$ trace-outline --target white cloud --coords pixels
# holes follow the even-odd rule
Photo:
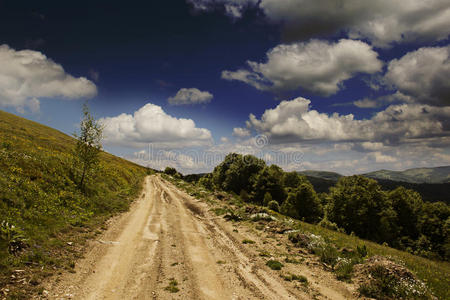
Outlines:
[[[377,163],[393,163],[397,161],[397,159],[391,156],[383,154],[383,153],[378,151],[369,154],[369,158]]]
[[[201,104],[208,103],[213,99],[213,95],[210,93],[206,91],[200,91],[199,89],[195,88],[182,88],[177,92],[175,96],[171,97],[168,98],[168,102],[173,105]]]
[[[200,10],[209,10],[224,6],[227,14],[234,18],[241,16],[243,11],[250,6],[259,8],[270,21],[285,25],[285,37],[291,41],[313,37],[319,34],[330,34],[342,32],[347,33],[350,38],[362,38],[370,40],[373,45],[384,47],[390,46],[394,42],[402,42],[417,39],[428,41],[434,41],[446,39],[450,32],[450,3],[446,0],[401,0],[403,1],[381,0],[368,1],[354,0],[337,1],[333,0],[239,0],[187,0]]]
[[[203,146],[211,144],[212,140],[211,133],[208,129],[201,128],[197,128],[193,120],[173,117],[165,113],[161,107],[150,103],[148,103],[135,112],[133,115],[124,113],[114,117],[107,117],[99,120],[105,125],[104,134],[106,143],[112,145],[117,145],[133,147],[142,147],[148,144],[156,145],[160,147],[169,147],[178,148],[192,146]]]
[[[306,43],[285,44],[279,45],[268,52],[266,64],[249,61],[248,64],[251,70],[240,69],[235,72],[227,71],[222,71],[222,78],[229,80],[239,80],[251,85],[260,90],[284,91],[301,89],[314,93],[327,96],[337,93],[343,87],[343,82],[358,73],[365,73],[372,74],[381,70],[382,62],[377,58],[378,54],[365,42],[342,39],[335,43],[319,40],[312,40]]]
[[[381,105],[380,104],[380,103],[374,100],[367,98],[363,98],[365,99],[358,100],[353,102],[354,105],[360,108],[375,108]]]
[[[7,45],[0,45],[0,106],[16,108],[20,112],[24,112],[25,107],[35,112],[39,110],[39,98],[53,98],[70,99],[91,98],[97,94],[97,90],[95,84],[83,77],[76,78],[65,72],[62,66],[56,63],[38,51],[26,50],[17,51],[11,48]]]
[[[415,51],[408,53],[400,59],[394,59],[389,63],[388,70],[385,76],[386,81],[396,87],[403,97],[409,97],[418,102],[433,105],[446,106],[450,105],[450,46],[443,47],[421,48]]]
[[[243,137],[247,137],[251,135],[249,134],[251,134],[249,130],[245,128],[240,128],[238,127],[233,129],[233,134],[232,132],[233,136],[234,136],[242,138]]]
[[[306,141],[313,142],[323,141],[332,142],[350,142],[354,141],[365,142],[380,142],[386,145],[403,143],[440,137],[450,136],[450,125],[448,121],[450,117],[450,107],[443,108],[426,105],[411,104],[391,105],[383,111],[379,112],[370,119],[356,120],[352,114],[346,115],[340,115],[336,113],[329,115],[309,108],[310,101],[300,97],[290,101],[283,101],[276,107],[272,109],[267,109],[259,120],[251,113],[246,126],[270,137],[271,142],[280,144],[285,143]]]

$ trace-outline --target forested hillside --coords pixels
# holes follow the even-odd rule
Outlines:
[[[423,256],[447,260],[450,259],[450,240],[448,226],[450,218],[450,207],[442,202],[424,202],[420,194],[412,190],[400,186],[392,190],[384,190],[380,184],[373,179],[358,175],[340,178],[335,185],[331,187],[327,193],[316,193],[315,189],[305,176],[300,175],[296,172],[285,172],[276,165],[267,166],[264,161],[252,156],[243,156],[239,154],[229,154],[221,164],[216,167],[212,173],[201,177],[199,183],[210,189],[218,189],[237,194],[244,201],[266,206],[285,215],[312,223],[318,223],[326,227],[338,230],[380,243],[385,243],[393,247]]]

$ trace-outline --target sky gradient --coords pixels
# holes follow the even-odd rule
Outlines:
[[[80,120],[82,103],[87,100],[94,115],[105,124],[105,151],[160,169],[170,165],[185,173],[209,172],[229,152],[254,154],[288,170],[319,169],[351,174],[383,169],[401,170],[414,167],[450,165],[450,2],[441,0],[364,1],[302,0],[182,0],[134,2],[92,1],[59,2],[55,1],[0,1],[0,109],[40,122],[70,134],[75,131]]]

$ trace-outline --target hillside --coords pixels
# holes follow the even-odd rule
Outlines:
[[[408,169],[404,171],[399,171],[381,170],[364,174],[363,175],[370,178],[388,180],[395,181],[399,181],[411,183],[429,183],[433,184],[444,183],[450,183],[450,166],[441,166],[443,167],[427,168],[418,168]]]
[[[337,180],[344,175],[342,175],[338,173],[326,171],[308,170],[303,171],[297,172],[300,174],[309,177],[321,178],[326,180],[337,181]]]
[[[423,200],[433,202],[441,201],[450,204],[450,199],[448,192],[450,189],[450,167],[444,166],[445,167],[427,168],[420,168],[410,169],[403,171],[396,171],[382,170],[364,174],[361,175],[377,180],[384,190],[392,190],[400,186],[417,191],[422,196]],[[333,172],[307,170],[298,172],[300,174],[305,175],[314,187],[317,192],[322,193],[328,192],[330,187],[334,186],[343,175]]]
[[[141,183],[148,170],[142,167],[107,153],[101,152],[100,163],[86,186],[85,191],[81,192],[76,183],[77,166],[73,164],[72,152],[76,141],[73,138],[59,131],[8,113],[0,111],[0,224],[1,228],[0,245],[0,287],[10,286],[10,290],[19,298],[26,298],[28,289],[33,290],[33,284],[14,292],[15,280],[10,280],[13,270],[26,268],[23,274],[32,273],[36,284],[51,270],[66,268],[70,269],[86,238],[91,236],[94,229],[99,227],[110,216],[127,209],[131,201],[140,189]],[[16,274],[14,278],[21,279]]]
[[[205,189],[204,182],[194,183],[167,176],[165,178],[169,180],[180,189],[185,190],[197,204],[207,203],[210,211],[215,212],[216,218],[206,218],[202,214],[200,220],[220,220],[219,215],[229,222],[234,234],[238,235],[243,234],[247,235],[247,239],[243,240],[243,245],[237,248],[255,252],[252,263],[275,261],[281,262],[279,271],[280,277],[289,282],[296,282],[293,278],[304,277],[305,286],[297,285],[297,289],[307,291],[310,295],[302,295],[301,299],[337,299],[349,299],[361,297],[357,292],[362,290],[354,285],[359,282],[357,270],[361,270],[367,263],[376,259],[383,260],[379,256],[388,257],[408,268],[430,288],[439,299],[448,299],[449,295],[449,263],[442,261],[434,261],[359,238],[353,234],[349,235],[331,228],[327,228],[326,224],[312,224],[290,218],[274,211],[251,203],[242,201],[241,196],[216,190],[212,192]],[[352,267],[353,255],[360,252],[361,247],[367,250],[367,257]],[[389,275],[382,279],[385,284],[386,291],[394,288],[396,279]],[[356,290],[356,293],[344,295],[332,294],[339,287],[343,289],[349,288],[349,284],[353,284],[352,290]],[[413,292],[408,299],[428,299],[418,294],[420,289]],[[373,289],[376,294],[373,298],[384,299],[378,286]],[[196,214],[200,214],[201,210],[195,207],[188,207]],[[229,261],[219,261],[228,267]],[[329,279],[334,277],[341,281],[335,282]],[[317,245],[322,245],[325,249],[316,249]],[[266,277],[270,284],[274,281],[270,277]],[[409,287],[414,286],[414,282],[408,281]],[[257,267],[255,274],[261,274]],[[314,245],[309,244],[312,237]],[[233,245],[232,241],[228,242],[228,246]],[[388,299],[399,299],[395,296]],[[320,274],[315,273],[320,270]]]
[[[450,197],[448,192],[450,189],[450,183],[433,184],[421,183],[422,184],[379,179],[375,179],[380,185],[384,190],[392,190],[400,186],[417,191],[422,197],[424,201],[434,202],[441,201],[445,203],[450,204]],[[306,176],[309,182],[313,185],[316,192],[321,193],[327,193],[329,190],[329,188],[335,185],[337,181],[311,176]]]

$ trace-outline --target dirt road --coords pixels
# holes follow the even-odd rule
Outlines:
[[[209,211],[207,205],[178,190],[171,184],[156,176],[148,176],[145,182],[142,194],[127,213],[112,221],[108,230],[97,240],[91,246],[85,257],[76,264],[75,273],[67,273],[48,283],[46,290],[47,297],[53,299],[235,299],[345,299],[353,297],[350,290],[343,284],[322,274],[320,283],[314,280],[318,276],[314,270],[302,267],[304,272],[312,279],[310,288],[302,289],[297,285],[284,281],[277,272],[269,269],[255,251],[256,245],[243,244],[242,240],[251,233],[241,233],[231,224],[222,220]],[[250,236],[257,241],[259,236]]]

